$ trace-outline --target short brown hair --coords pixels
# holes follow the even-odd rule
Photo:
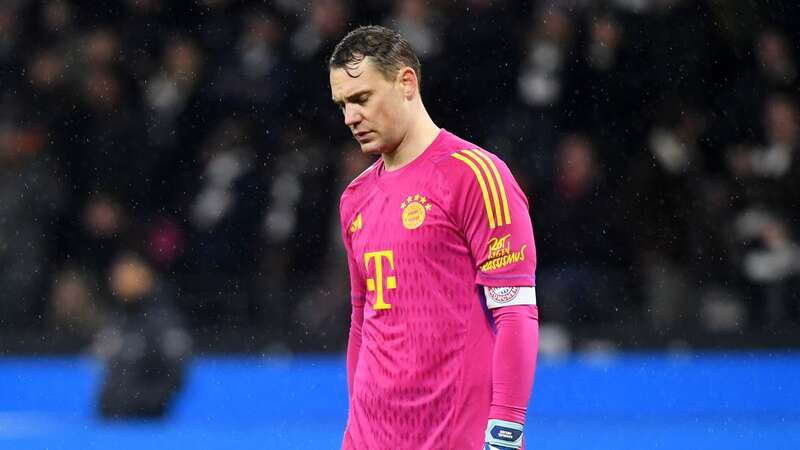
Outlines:
[[[346,35],[336,46],[329,60],[329,69],[343,68],[350,76],[354,76],[348,70],[359,64],[365,57],[369,57],[379,72],[388,80],[392,80],[398,71],[404,67],[410,67],[415,71],[419,83],[421,83],[421,65],[417,56],[410,44],[400,33],[385,27],[372,25],[357,28]]]

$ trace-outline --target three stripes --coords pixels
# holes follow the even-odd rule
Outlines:
[[[465,149],[458,152],[452,153],[451,156],[463,162],[471,168],[477,179],[482,192],[490,227],[492,229],[502,225],[511,223],[511,218],[504,186],[503,181],[493,161],[480,149]],[[488,181],[488,190],[487,185],[486,181]]]

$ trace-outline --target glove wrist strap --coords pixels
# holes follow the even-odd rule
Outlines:
[[[517,449],[521,448],[523,437],[523,425],[513,422],[496,419],[490,419],[486,430],[485,441],[488,444]]]

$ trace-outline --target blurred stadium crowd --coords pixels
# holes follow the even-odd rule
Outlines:
[[[441,0],[192,1],[140,0],[81,2],[74,0],[7,0],[0,2],[0,324],[2,331],[32,330],[73,342],[88,342],[124,308],[118,299],[151,297],[169,305],[195,335],[215,336],[209,348],[225,348],[224,335],[238,335],[234,348],[341,349],[347,329],[349,305],[346,269],[338,235],[338,197],[345,184],[372,161],[360,154],[330,99],[326,59],[336,42],[356,24],[381,23],[403,31],[422,58],[423,97],[436,123],[504,157],[530,197],[539,256],[538,287],[544,323],[569,331],[591,326],[610,330],[634,324],[674,336],[689,331],[724,333],[798,325],[799,221],[800,180],[798,103],[800,8],[792,1],[662,0],[445,1]]]

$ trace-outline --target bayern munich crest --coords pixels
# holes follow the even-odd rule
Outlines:
[[[432,206],[424,195],[416,194],[412,196],[408,196],[401,204],[402,214],[401,216],[404,227],[409,230],[413,230],[419,228],[423,223],[427,215],[427,212],[431,210]]]
[[[519,291],[519,287],[491,287],[493,288],[487,289],[487,293],[491,300],[497,303],[505,303],[509,302],[514,299],[517,295]]]

